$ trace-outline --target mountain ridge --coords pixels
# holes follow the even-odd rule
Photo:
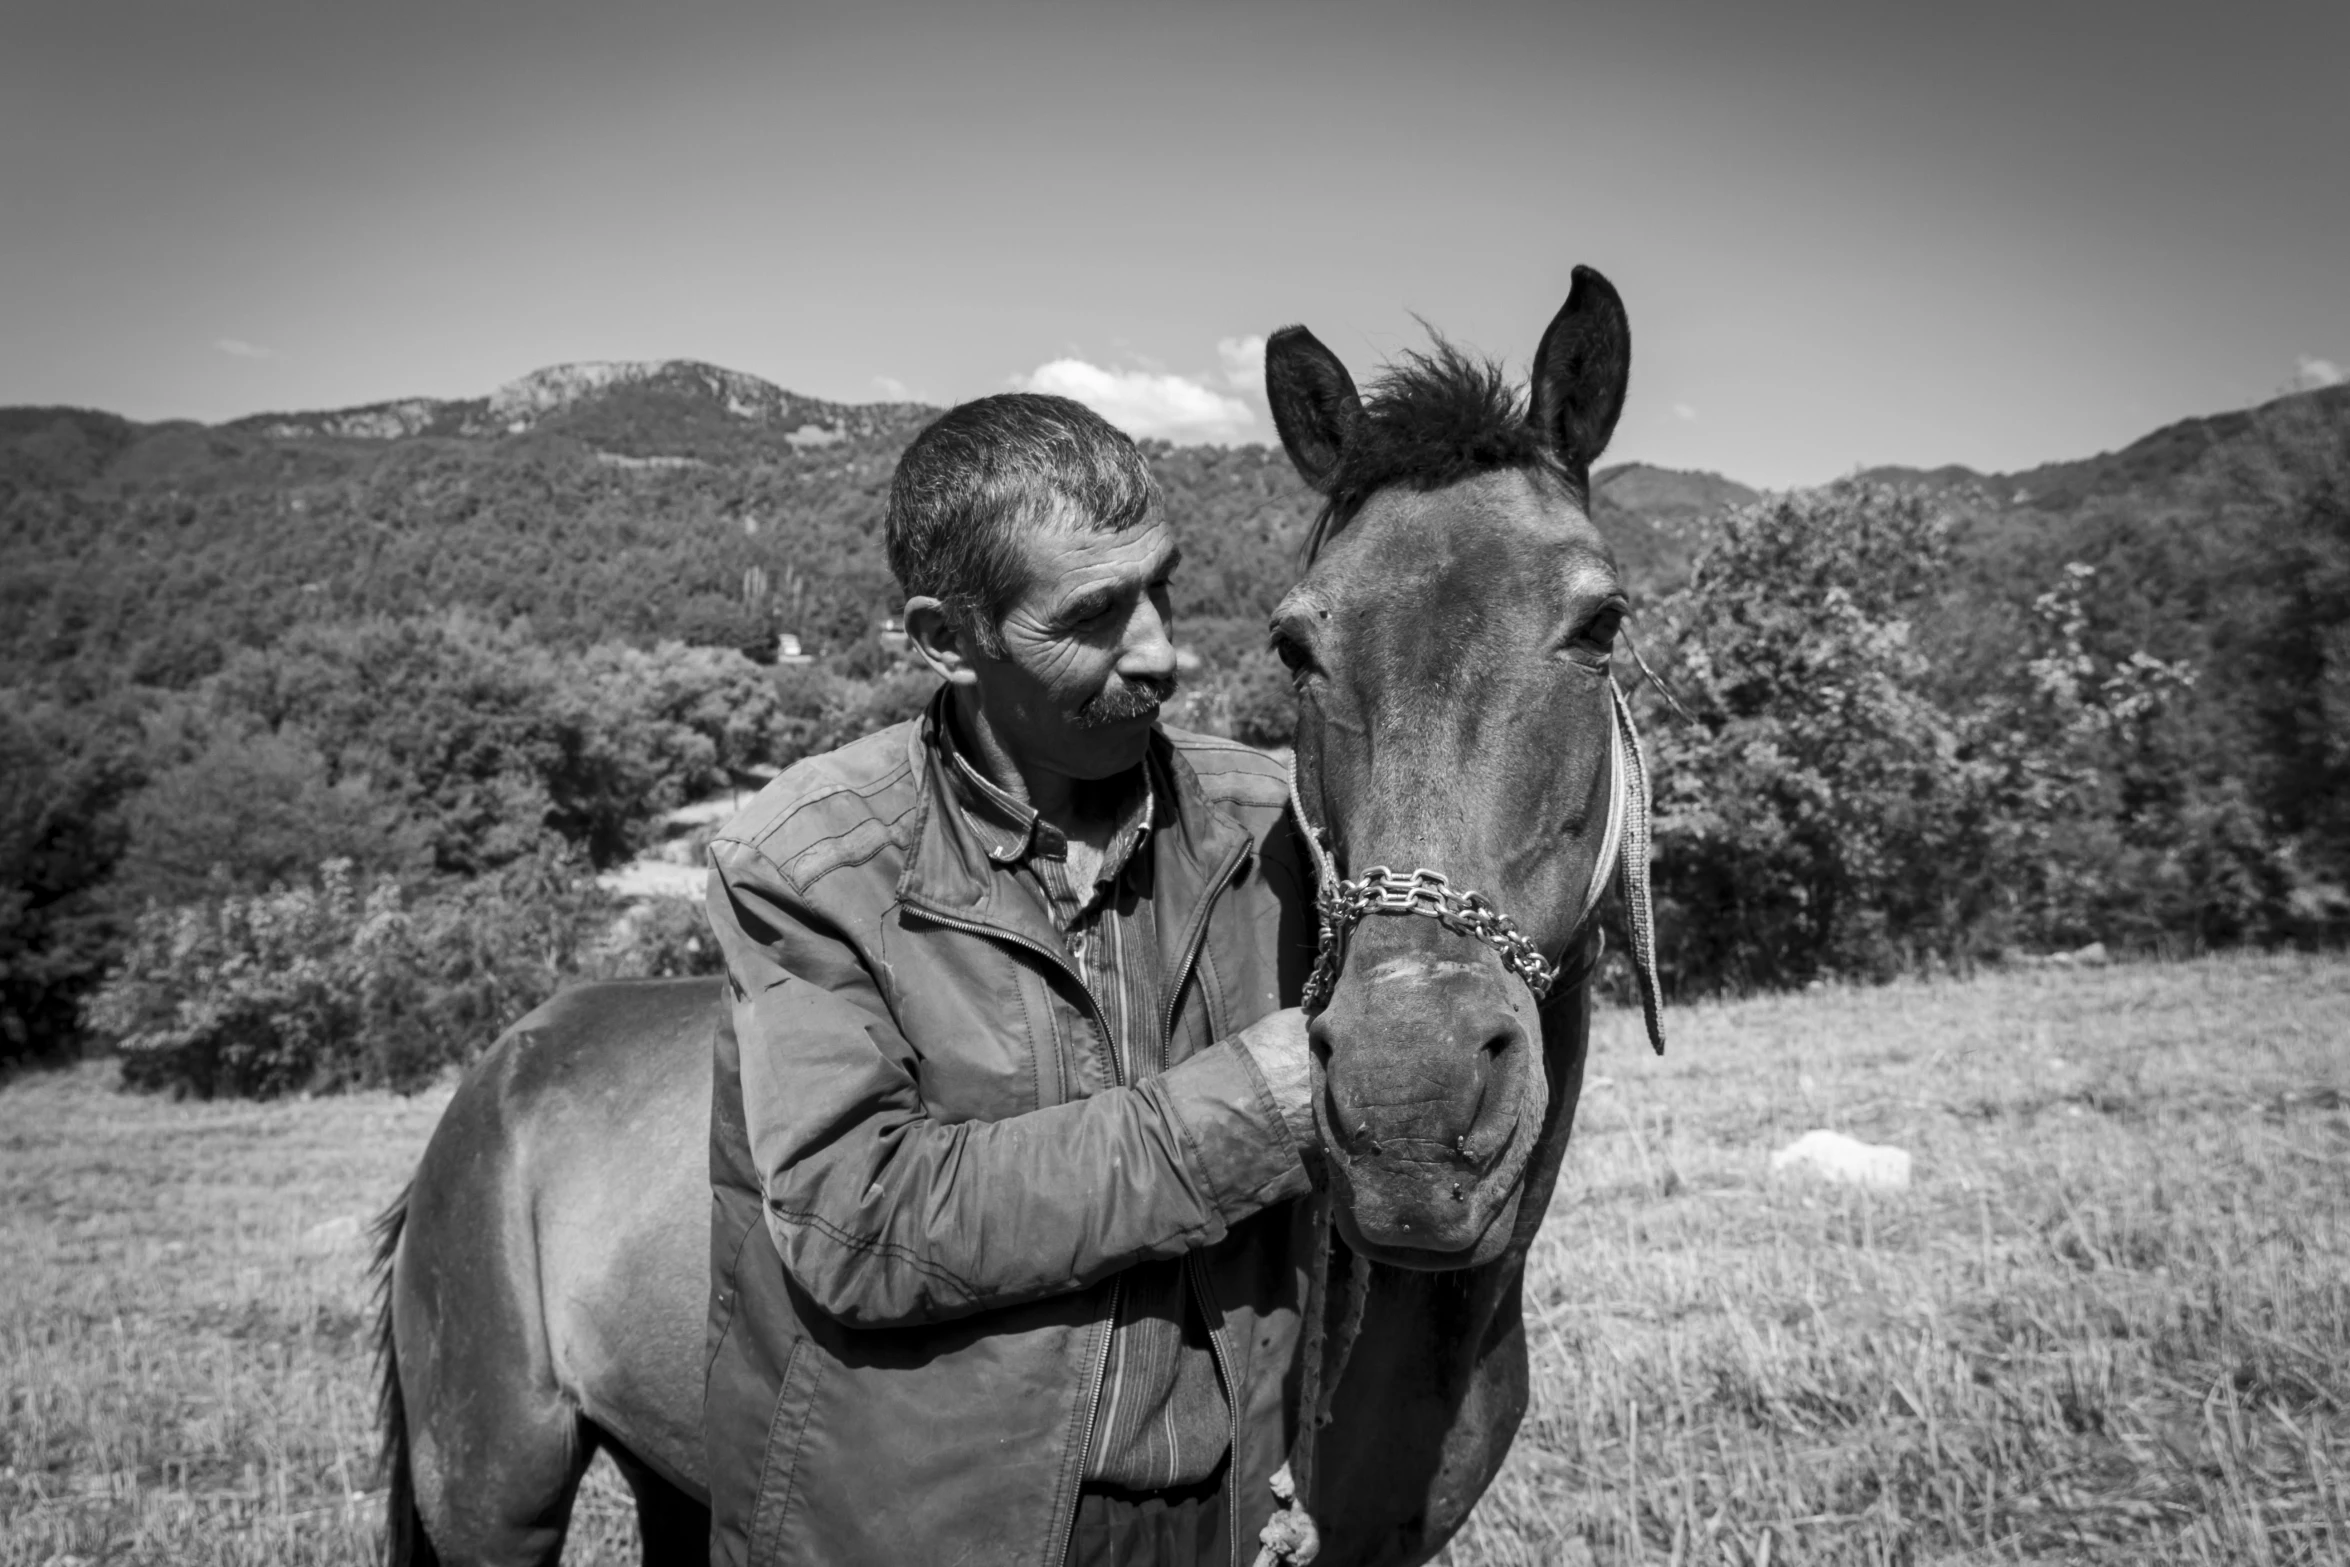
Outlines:
[[[909,402],[850,404],[805,396],[748,373],[691,359],[636,361],[572,361],[536,369],[475,398],[404,398],[337,409],[258,413],[223,422],[219,427],[277,439],[312,437],[389,440],[429,435],[480,439],[526,434],[623,395],[671,398],[757,426],[782,429],[787,444],[816,444],[893,429],[927,406]]]
[[[2070,512],[2092,498],[2159,487],[2188,475],[2211,454],[2250,433],[2259,421],[2289,406],[2305,406],[2328,418],[2350,421],[2350,383],[2280,394],[2250,407],[2184,418],[2162,425],[2122,447],[2080,458],[2060,459],[2009,472],[1982,472],[1957,463],[1929,469],[1900,465],[1881,465],[1857,470],[1851,477],[1865,481],[1904,484],[1934,490],[1979,489],[1997,505],[2058,513]]]
[[[897,437],[942,410],[916,401],[848,403],[807,396],[752,374],[690,358],[634,361],[572,361],[541,367],[471,398],[405,397],[332,409],[259,412],[212,424],[189,420],[138,421],[104,410],[55,405],[0,406],[0,442],[50,447],[73,468],[103,467],[146,438],[178,431],[282,441],[318,440],[384,443],[421,439],[495,441],[534,435],[570,436],[627,466],[729,455],[773,440],[796,450]],[[1998,507],[2069,513],[2094,496],[2171,484],[2282,404],[2306,402],[2332,416],[2350,419],[2350,384],[2280,395],[2252,407],[2174,420],[2117,449],[2006,472],[1985,472],[1959,463],[1926,468],[1888,463],[1857,468],[1845,478],[1946,492],[1974,492]],[[1603,467],[1594,476],[1595,508],[1639,529],[1670,528],[1776,492],[1712,472],[1632,460]]]

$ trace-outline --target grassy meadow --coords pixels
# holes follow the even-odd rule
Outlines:
[[[1606,1018],[1563,1187],[1530,1266],[1526,1297],[1535,1399],[1507,1467],[1448,1556],[1451,1567],[1570,1562],[2350,1562],[2350,966],[2338,958],[2230,957],[2172,965],[2027,972],[1680,1009],[1671,1055],[1649,1059],[1635,1017]],[[1823,1125],[1914,1153],[1911,1190],[1876,1196],[1768,1177],[1768,1151]]]
[[[1528,1276],[1535,1401],[1507,1468],[1446,1560],[1453,1567],[1525,1563],[2350,1562],[2350,961],[2281,956],[1999,975],[1677,1009],[1672,1055],[1650,1059],[1633,1017],[1605,1017],[1568,1173]],[[397,1188],[446,1097],[369,1094],[278,1104],[181,1103],[114,1092],[111,1067],[93,1064],[0,1085],[0,1564],[360,1562],[378,1527],[363,1226]],[[1911,1190],[1871,1195],[1768,1175],[1768,1151],[1819,1125],[1913,1151]],[[601,1468],[586,1493],[569,1560],[633,1560],[625,1496]]]

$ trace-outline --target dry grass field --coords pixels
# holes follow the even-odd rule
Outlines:
[[[1681,1010],[1672,1055],[1644,1060],[1636,1019],[1607,1018],[1594,1069],[1613,1082],[1585,1096],[1568,1173],[1530,1269],[1527,1305],[1536,1397],[1509,1464],[1448,1559],[1453,1566],[1566,1562],[2350,1562],[2350,966],[2337,959],[2232,958],[1827,992]],[[1768,1178],[1768,1151],[1817,1126],[1908,1148],[1917,1162],[1913,1189],[1877,1197]]]
[[[2350,961],[2276,957],[1991,976],[1680,1009],[1671,1057],[1649,1059],[1632,1018],[1606,1018],[1568,1174],[1528,1280],[1536,1400],[1507,1469],[1448,1558],[1451,1567],[1512,1563],[2350,1562]],[[272,1105],[174,1103],[114,1093],[107,1068],[90,1066],[0,1088],[0,1564],[361,1562],[377,1529],[362,1222],[395,1190],[445,1097],[368,1095]],[[1817,1125],[1903,1146],[1917,1157],[1912,1190],[1876,1196],[1768,1177],[1768,1150]],[[591,1481],[572,1561],[631,1560],[623,1496],[606,1474]]]

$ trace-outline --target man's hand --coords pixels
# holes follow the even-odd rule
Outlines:
[[[1301,1149],[1310,1154],[1320,1148],[1313,1107],[1314,1074],[1305,1013],[1296,1007],[1273,1012],[1242,1031],[1237,1039],[1259,1069],[1286,1124]]]

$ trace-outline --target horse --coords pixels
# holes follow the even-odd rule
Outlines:
[[[1570,1133],[1589,1041],[1595,903],[1611,875],[1625,887],[1652,1035],[1659,1041],[1646,939],[1644,773],[1608,657],[1627,602],[1613,557],[1589,517],[1589,469],[1612,434],[1628,382],[1631,337],[1621,298],[1599,272],[1577,266],[1568,298],[1541,339],[1523,400],[1498,371],[1445,345],[1399,360],[1363,397],[1338,358],[1301,326],[1268,341],[1267,394],[1288,457],[1323,499],[1300,580],[1272,617],[1272,642],[1299,694],[1292,802],[1322,875],[1322,944],[1309,997],[1329,1223],[1317,1267],[1332,1282],[1309,1311],[1300,1461],[1325,1567],[1425,1563],[1459,1528],[1503,1461],[1529,1397],[1521,1292],[1525,1256],[1549,1204]],[[537,1564],[558,1560],[579,1483],[595,1451],[609,1452],[633,1493],[647,1563],[704,1561],[709,1520],[700,1431],[708,1273],[706,1144],[720,980],[585,984],[561,992],[503,1033],[462,1079],[408,1186],[378,1223],[380,1420],[388,1478],[386,1546],[391,1563]]]

